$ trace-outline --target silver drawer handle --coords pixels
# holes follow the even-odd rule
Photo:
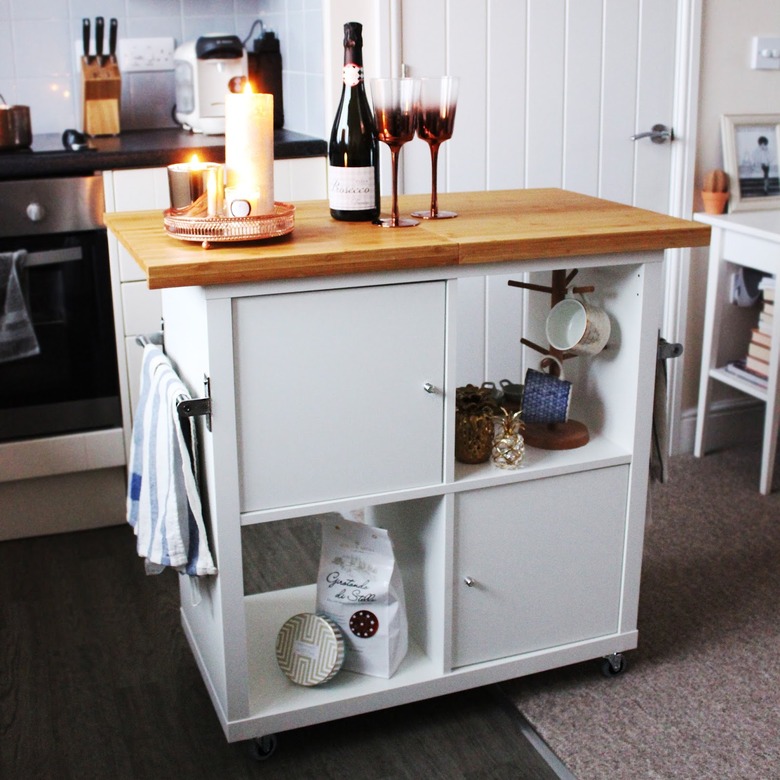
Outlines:
[[[464,583],[465,583],[467,587],[473,587],[476,583],[474,579],[472,577],[466,576],[464,579]]]
[[[436,391],[436,387],[432,384],[428,382],[426,382],[423,386],[424,391],[427,393],[431,394],[435,394],[437,390]]]

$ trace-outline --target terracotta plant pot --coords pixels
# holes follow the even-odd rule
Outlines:
[[[729,196],[729,192],[718,192],[702,191],[702,196],[704,207],[704,211],[709,214],[720,214],[724,213]]]

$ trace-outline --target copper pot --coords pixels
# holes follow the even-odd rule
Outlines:
[[[0,150],[30,147],[32,140],[29,106],[15,105],[10,106],[0,101]]]

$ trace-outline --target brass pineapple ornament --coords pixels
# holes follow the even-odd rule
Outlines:
[[[496,417],[499,427],[494,439],[491,457],[494,464],[500,468],[509,469],[520,468],[523,459],[525,447],[524,438],[521,432],[524,428],[524,424],[521,418],[521,410],[513,413],[502,406],[501,410],[502,414]]]

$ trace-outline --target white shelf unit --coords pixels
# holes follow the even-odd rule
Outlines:
[[[204,499],[219,574],[206,585],[201,603],[193,607],[188,583],[182,585],[182,621],[227,739],[241,740],[435,696],[632,649],[637,644],[637,611],[646,504],[653,390],[660,311],[660,251],[641,254],[549,259],[482,266],[163,290],[165,348],[194,396],[201,394],[204,374],[211,379],[212,431],[200,423]],[[595,284],[594,298],[612,317],[613,339],[602,355],[565,361],[565,376],[573,382],[572,416],[588,424],[592,440],[578,450],[546,451],[527,447],[524,467],[506,472],[489,465],[467,466],[454,462],[455,388],[460,348],[474,324],[458,306],[459,276],[501,274],[549,285],[551,270],[581,268],[577,284]],[[363,508],[367,521],[389,529],[404,580],[410,628],[410,651],[390,680],[343,672],[315,689],[296,686],[277,668],[273,649],[279,627],[295,613],[315,610],[315,584],[246,595],[242,567],[242,527]],[[537,344],[549,301],[546,295],[517,291],[527,333]],[[540,356],[528,350],[524,359],[535,368]]]
[[[707,289],[694,454],[701,458],[707,451],[710,416],[714,395],[713,382],[729,386],[757,399],[764,404],[764,420],[759,491],[765,496],[771,493],[780,429],[780,318],[773,317],[767,387],[763,388],[727,372],[724,367],[728,362],[745,357],[750,336],[750,328],[757,325],[758,307],[744,308],[729,304],[729,287],[731,274],[741,267],[751,268],[776,278],[780,264],[780,213],[773,211],[751,211],[724,215],[695,214],[696,220],[712,225],[712,238],[709,251]]]

